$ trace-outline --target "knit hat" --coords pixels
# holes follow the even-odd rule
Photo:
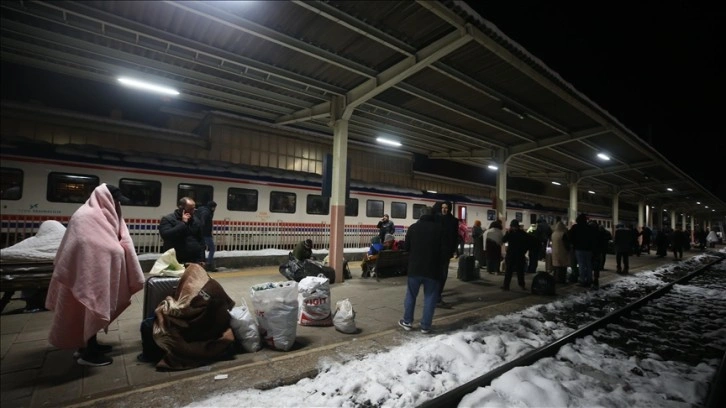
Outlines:
[[[395,240],[395,237],[391,234],[386,234],[384,240],[384,242],[393,241]]]

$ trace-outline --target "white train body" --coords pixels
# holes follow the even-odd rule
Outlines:
[[[327,204],[321,196],[321,177],[315,174],[286,172],[274,169],[241,169],[230,164],[200,165],[189,162],[174,162],[142,157],[96,156],[83,158],[78,156],[20,154],[2,151],[3,191],[0,202],[2,226],[0,247],[7,247],[33,235],[44,220],[53,219],[66,224],[75,210],[84,202],[94,187],[101,183],[117,185],[134,201],[134,205],[124,205],[122,210],[138,253],[158,253],[162,245],[157,228],[160,217],[175,210],[178,197],[190,195],[201,205],[207,199],[213,199],[218,205],[214,217],[214,236],[219,250],[292,249],[301,239],[312,238],[316,248],[327,248],[330,236],[330,216]],[[436,201],[449,200],[454,204],[454,215],[464,218],[470,228],[477,219],[485,229],[496,216],[490,200],[466,196],[436,195],[408,189],[383,189],[360,183],[351,183],[350,190],[351,207],[345,218],[344,247],[349,248],[368,247],[371,237],[377,235],[376,225],[383,214],[389,214],[396,226],[396,239],[403,239],[408,227],[416,221],[420,206],[432,206]],[[518,218],[526,228],[540,216],[553,223],[556,216],[566,217],[565,212],[512,206],[507,209],[507,220]],[[597,219],[611,229],[611,220],[601,217]]]

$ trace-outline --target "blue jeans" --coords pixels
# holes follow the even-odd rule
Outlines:
[[[593,274],[592,251],[576,250],[575,253],[579,269],[579,283],[585,285],[591,285],[593,278]]]
[[[213,266],[213,260],[215,252],[215,245],[214,240],[212,236],[208,236],[210,237],[203,237],[206,246],[208,251],[208,257],[207,255],[206,265],[209,267]]]
[[[424,287],[424,301],[423,314],[421,318],[420,325],[421,329],[427,330],[431,328],[433,316],[438,298],[439,283],[436,279],[417,276],[408,276],[407,281],[407,289],[404,304],[404,312],[403,319],[405,323],[413,323],[415,304],[421,285]]]

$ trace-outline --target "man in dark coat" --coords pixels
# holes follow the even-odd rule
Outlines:
[[[439,266],[441,262],[440,257],[445,253],[442,249],[443,240],[442,235],[443,230],[441,224],[435,221],[434,217],[431,213],[431,208],[425,207],[419,220],[408,228],[404,243],[404,249],[409,252],[407,287],[404,303],[404,312],[403,317],[398,324],[406,331],[411,331],[416,301],[421,285],[424,289],[424,301],[423,314],[420,321],[420,328],[422,333],[426,334],[430,333],[432,321],[439,294]]]
[[[505,259],[506,266],[504,282],[501,290],[509,291],[513,272],[516,272],[519,286],[522,290],[526,290],[524,277],[525,267],[525,255],[530,249],[534,241],[533,237],[526,233],[520,226],[518,220],[515,219],[511,221],[509,231],[502,237],[502,242],[507,244]]]
[[[442,294],[448,276],[450,259],[456,254],[458,238],[458,219],[450,213],[453,207],[451,202],[446,201],[435,204],[433,209],[435,220],[442,226],[442,252],[440,260],[439,273],[439,294],[437,304],[438,307],[449,308],[451,307],[447,302],[443,301]],[[437,207],[441,210],[437,212]]]
[[[182,265],[190,263],[198,263],[204,266],[205,260],[205,245],[202,237],[201,228],[201,222],[194,215],[196,204],[194,200],[188,197],[182,197],[178,202],[178,208],[172,213],[162,217],[158,228],[164,243],[162,250],[164,252],[174,247],[176,253],[176,258]]]
[[[619,274],[628,274],[629,268],[629,258],[631,250],[633,246],[634,236],[630,228],[628,228],[623,224],[617,224],[614,238],[614,242],[616,257],[616,263],[617,267],[616,272]]]
[[[208,252],[206,263],[206,270],[212,272],[216,272],[216,268],[214,264],[215,245],[213,235],[213,218],[217,205],[216,201],[209,201],[207,204],[198,208],[196,213],[202,225],[201,229],[202,231],[202,236]]]
[[[293,250],[292,253],[293,255],[298,261],[303,262],[307,259],[312,259],[312,249],[313,243],[311,239],[307,239],[299,242]]]
[[[380,242],[385,242],[385,236],[388,234],[395,235],[395,227],[394,223],[390,219],[389,214],[384,214],[383,218],[378,222],[377,227],[379,230],[379,234]]]
[[[597,229],[588,225],[587,215],[581,214],[576,217],[576,224],[571,227],[569,231],[569,236],[574,249],[580,274],[579,279],[579,285],[585,287],[591,287],[593,280],[593,252],[597,243]]]

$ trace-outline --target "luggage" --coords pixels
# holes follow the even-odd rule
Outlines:
[[[469,281],[476,280],[480,279],[480,272],[478,267],[476,267],[476,258],[472,255],[465,255],[463,254],[459,256],[459,262],[457,272],[457,279],[464,281]]]
[[[547,272],[538,272],[534,277],[531,284],[532,294],[552,296],[556,295],[555,286],[555,279],[552,275]]]
[[[550,272],[554,271],[553,270],[552,263],[552,255],[551,251],[549,251],[546,253],[545,260],[545,271]]]
[[[180,277],[156,276],[151,276],[146,281],[144,287],[144,297],[142,315],[142,320],[154,316],[154,312],[158,305],[168,296],[174,296],[177,287],[180,280]]]
[[[317,276],[321,274],[328,278],[330,284],[335,284],[335,272],[334,268],[324,265],[320,262],[308,259],[304,262],[304,272],[305,276]]]

